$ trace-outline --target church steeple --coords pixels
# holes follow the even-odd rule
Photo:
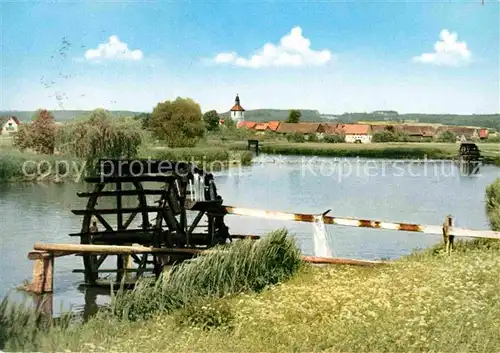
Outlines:
[[[235,104],[231,109],[230,111],[231,117],[235,122],[239,122],[244,121],[244,114],[245,110],[240,104],[240,99],[238,94],[237,93],[235,100]]]

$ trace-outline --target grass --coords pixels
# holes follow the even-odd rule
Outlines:
[[[278,141],[264,141],[260,150],[264,153],[290,155],[311,155],[330,157],[354,157],[404,159],[451,159],[455,157],[458,151],[459,145],[455,143],[413,143],[409,142],[395,143],[382,143],[360,144],[338,143],[333,144],[317,142],[312,142],[298,143]],[[500,166],[500,144],[490,143],[479,143],[478,146],[487,163],[495,164]],[[239,149],[246,149],[247,142],[233,142],[230,148]]]
[[[184,148],[176,148],[172,149],[164,147],[157,147],[154,149],[146,149],[141,152],[141,156],[145,158],[160,159],[178,161],[183,161],[194,162],[201,168],[205,170],[214,170],[221,169],[229,165],[233,164],[250,165],[252,158],[252,153],[249,151],[233,151],[227,147],[214,147],[202,146],[204,147]]]
[[[500,178],[497,178],[492,184],[487,187],[486,192],[486,210],[489,220],[492,229],[500,231]]]
[[[58,182],[66,180],[76,180],[81,173],[82,163],[75,159],[70,159],[61,156],[47,155],[41,155],[9,149],[0,152],[0,183],[33,181],[45,181],[49,180]]]
[[[6,305],[0,307],[0,349],[49,351],[69,349],[74,350],[84,350],[87,343],[92,343],[86,335],[89,328],[94,332],[93,337],[103,337],[99,334],[109,335],[115,327],[133,326],[136,321],[143,323],[159,315],[172,314],[178,327],[196,327],[203,330],[230,328],[233,320],[232,311],[226,304],[217,305],[217,300],[223,301],[241,293],[261,292],[266,288],[287,280],[297,272],[301,266],[300,251],[292,238],[288,237],[285,229],[268,234],[265,238],[256,241],[248,240],[237,241],[231,245],[216,248],[208,253],[174,267],[169,271],[163,273],[159,280],[155,282],[145,279],[131,292],[120,292],[113,298],[110,310],[104,310],[88,323],[69,325],[70,321],[63,318],[62,323],[47,325],[42,315],[20,306],[8,311]]]
[[[500,247],[486,249],[469,242],[450,256],[427,250],[401,259],[390,266],[371,268],[343,266],[316,267],[305,266],[289,281],[273,286],[262,292],[249,292],[198,303],[189,310],[182,309],[171,314],[156,312],[146,320],[128,321],[100,315],[77,329],[62,332],[55,330],[40,338],[40,345],[34,348],[43,351],[60,351],[67,349],[74,351],[154,352],[251,352],[313,351],[346,352],[364,351],[377,352],[494,352],[500,345],[500,285],[498,281],[500,270]],[[198,324],[216,322],[217,328],[208,330]]]

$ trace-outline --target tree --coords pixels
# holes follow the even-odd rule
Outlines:
[[[204,123],[202,117],[200,106],[196,102],[189,98],[182,98],[178,97],[175,101],[167,101],[158,103],[153,111],[151,121],[151,128],[158,138],[164,140],[169,147],[193,147],[204,136]]]
[[[372,142],[393,142],[397,141],[397,137],[395,133],[391,131],[387,130],[381,130],[383,131],[378,131],[372,134]]]
[[[14,136],[13,145],[22,150],[29,149],[33,149],[35,152],[43,154],[54,154],[56,133],[56,126],[52,113],[44,109],[39,109],[33,117],[33,122],[28,125],[22,125]]]
[[[285,122],[292,123],[297,123],[300,121],[301,115],[302,115],[300,110],[293,109],[289,111],[289,115],[287,121]]]
[[[135,119],[141,121],[142,127],[144,129],[149,129],[150,127],[151,118],[152,114],[150,113],[141,113],[137,115],[136,114]]]
[[[132,158],[136,156],[143,138],[140,121],[131,117],[114,117],[108,112],[102,109],[97,109],[91,112],[89,116],[71,123],[67,123],[58,131],[57,138],[57,148],[63,153],[69,154],[75,157],[84,159],[87,163],[87,167],[92,168],[100,158]]]
[[[226,117],[225,119],[224,117],[224,126],[228,129],[233,130],[237,128],[236,122],[230,117]]]
[[[218,129],[219,127],[219,116],[216,110],[211,110],[203,114],[203,119],[205,123],[206,129],[209,131],[214,131]]]
[[[451,131],[445,131],[438,135],[437,140],[439,142],[456,142],[456,135]]]

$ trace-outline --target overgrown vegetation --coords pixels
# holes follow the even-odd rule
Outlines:
[[[269,287],[290,279],[299,269],[302,264],[300,258],[300,251],[293,238],[290,238],[285,230],[278,230],[257,241],[249,240],[236,241],[232,244],[215,248],[210,252],[176,266],[163,273],[158,281],[143,279],[132,292],[119,292],[112,300],[110,310],[104,311],[85,325],[78,324],[68,325],[69,321],[63,321],[64,325],[49,326],[41,319],[43,315],[21,306],[8,310],[6,300],[0,307],[0,349],[32,351],[48,351],[69,349],[80,350],[104,333],[109,334],[106,328],[113,330],[117,327],[133,324],[129,321],[139,321],[144,325],[143,319],[150,319],[158,315],[172,314],[172,319],[180,326],[196,327],[204,329],[227,328],[233,324],[234,317],[231,308],[222,301],[244,292],[249,293],[260,292]],[[88,329],[97,331],[89,342]],[[106,340],[113,339],[118,332],[108,336]]]
[[[143,139],[140,122],[128,117],[113,117],[109,115],[107,111],[98,108],[87,117],[66,124],[59,129],[57,136],[57,147],[61,153],[75,157],[84,160],[89,167],[95,166],[98,159],[103,158],[132,158],[136,156]]]
[[[500,231],[500,178],[497,178],[492,184],[487,187],[486,192],[486,210],[492,230]]]
[[[191,99],[178,97],[176,100],[161,102],[154,108],[151,119],[151,128],[157,137],[162,140],[170,147],[194,147],[203,136],[205,130],[200,105]]]

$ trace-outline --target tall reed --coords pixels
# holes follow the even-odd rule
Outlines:
[[[230,245],[220,247],[215,250],[174,267],[169,272],[164,272],[156,282],[145,280],[139,283],[133,291],[119,294],[112,301],[112,311],[115,316],[132,320],[147,318],[158,312],[171,312],[176,309],[187,306],[204,298],[219,298],[247,291],[260,291],[266,287],[288,279],[297,271],[301,263],[300,256],[300,250],[292,239],[288,238],[286,230],[278,230],[257,241],[248,240],[238,241]]]

